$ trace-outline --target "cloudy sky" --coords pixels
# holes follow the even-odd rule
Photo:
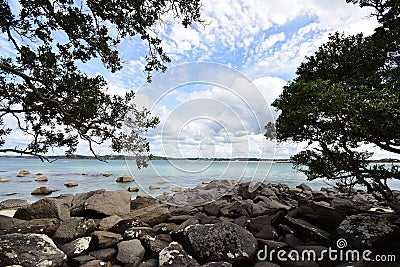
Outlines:
[[[298,151],[302,146],[286,143],[276,145],[263,137],[263,128],[265,123],[276,118],[277,113],[269,108],[270,103],[280,94],[284,85],[295,77],[295,70],[302,61],[328,39],[329,34],[337,31],[353,34],[361,32],[369,36],[377,25],[374,18],[370,16],[371,10],[347,3],[343,0],[233,0],[229,1],[211,0],[203,0],[202,17],[205,21],[204,25],[193,25],[186,29],[171,17],[164,18],[164,23],[155,27],[163,41],[163,47],[172,60],[166,74],[155,74],[153,84],[146,84],[146,75],[143,71],[145,63],[146,45],[138,38],[125,39],[119,49],[125,64],[124,69],[116,74],[109,73],[96,61],[81,67],[88,73],[104,75],[109,83],[110,93],[122,94],[128,90],[137,91],[137,104],[148,108],[161,119],[161,124],[147,135],[154,155],[178,157],[243,157],[286,158]],[[85,144],[79,146],[79,154],[88,154]],[[106,154],[109,150],[104,146],[98,150]],[[375,157],[385,156],[379,153]]]

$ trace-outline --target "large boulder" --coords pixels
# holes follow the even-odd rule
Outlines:
[[[52,218],[35,219],[27,221],[0,215],[0,235],[6,234],[19,233],[23,234],[28,233],[45,234],[51,236],[54,234],[60,225],[60,221],[58,219]]]
[[[12,266],[17,265],[27,267],[33,267],[42,266],[40,267],[50,266],[54,267],[61,266],[66,266],[67,257],[64,252],[61,251],[48,236],[41,234],[24,234],[14,233],[16,234],[11,234],[0,236],[0,266]]]
[[[29,202],[27,200],[15,199],[7,199],[9,200],[5,200],[1,202],[0,203],[0,210],[5,209],[14,209],[27,206],[29,205]]]
[[[159,256],[159,266],[161,267],[168,266],[177,267],[184,266],[188,266],[195,267],[200,266],[198,262],[190,255],[186,252],[180,244],[176,242],[172,242],[170,245],[160,251]]]
[[[56,218],[62,220],[64,220],[70,217],[70,211],[72,196],[65,196],[67,197],[49,198],[45,198],[41,199],[26,207],[18,209],[13,217],[19,219],[28,220],[42,218]]]
[[[193,255],[201,262],[222,261],[233,263],[234,262],[248,260],[252,258],[257,248],[257,241],[255,237],[245,229],[233,223],[226,222],[210,225],[194,225],[187,227],[184,231],[185,242],[188,244],[189,250],[193,251]]]
[[[91,237],[82,237],[60,246],[60,249],[69,257],[76,257],[84,253],[88,250],[90,245]]]
[[[71,215],[74,216],[98,216],[102,217],[114,215],[119,215],[119,216],[128,214],[130,210],[130,205],[131,195],[129,192],[120,190],[118,191],[113,191],[97,190],[86,193],[80,194],[75,195],[72,200]]]
[[[48,188],[43,186],[44,187],[40,187],[31,192],[32,195],[48,195],[53,193],[55,191]]]
[[[325,245],[329,244],[329,243],[331,236],[328,232],[305,221],[301,219],[299,219],[293,218],[289,216],[285,216],[285,218],[290,226],[295,230],[295,235],[298,236],[303,240],[320,243],[320,244]]]
[[[358,214],[347,216],[346,219],[338,226],[337,233],[339,237],[346,239],[348,248],[363,249],[368,249],[374,251],[381,251],[388,252],[393,249],[393,241],[397,241],[399,237],[399,227],[391,223],[386,219],[377,215],[367,214]]]
[[[116,233],[105,231],[94,231],[92,237],[92,244],[93,246],[101,249],[111,247],[115,245],[120,241],[123,239],[121,235]]]

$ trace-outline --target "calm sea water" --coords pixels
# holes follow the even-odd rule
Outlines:
[[[56,196],[62,194],[74,194],[97,189],[116,190],[127,190],[128,186],[140,187],[139,195],[146,193],[156,196],[165,192],[172,193],[171,189],[175,187],[193,187],[205,181],[216,179],[231,179],[243,181],[262,181],[266,183],[285,183],[292,186],[305,182],[313,188],[318,189],[326,185],[325,180],[319,180],[308,182],[303,174],[295,171],[291,163],[250,162],[232,161],[234,162],[188,161],[181,160],[173,161],[152,161],[148,168],[137,170],[135,162],[120,160],[112,160],[106,163],[95,160],[59,160],[49,163],[34,159],[0,158],[0,179],[9,179],[9,182],[0,183],[0,201],[11,198],[26,199],[31,202],[41,198],[30,194],[34,189],[43,186],[56,190],[51,196]],[[128,174],[136,180],[131,183],[116,183],[116,177]],[[38,177],[37,172],[49,178],[47,182],[38,182],[34,179]],[[19,171],[24,169],[29,170],[31,174],[21,177],[16,177]],[[67,182],[79,182],[77,187],[68,188],[63,184]],[[149,190],[149,185],[155,185],[161,188],[156,190]],[[102,175],[106,173],[113,174],[108,177]],[[399,182],[395,187],[400,188]],[[132,193],[133,196],[138,193]]]

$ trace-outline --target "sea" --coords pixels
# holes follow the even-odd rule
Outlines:
[[[302,173],[295,170],[292,163],[286,162],[252,161],[218,161],[196,160],[152,160],[148,167],[139,170],[134,160],[110,160],[106,162],[89,159],[74,159],[68,160],[60,159],[50,163],[33,158],[0,158],[0,180],[10,180],[6,182],[0,182],[0,202],[7,199],[26,199],[31,203],[45,196],[30,195],[36,188],[44,186],[55,191],[49,196],[57,196],[63,194],[75,194],[100,189],[112,191],[117,190],[126,190],[130,187],[139,187],[139,192],[132,193],[132,199],[138,194],[148,194],[154,196],[165,194],[173,194],[176,188],[187,189],[214,180],[223,179],[236,180],[241,183],[249,181],[255,184],[259,182],[268,183],[285,183],[292,187],[304,183],[317,190],[323,187],[330,187],[326,180],[322,179],[307,181],[306,176]],[[132,177],[135,181],[128,183],[119,183],[115,180],[124,174]],[[65,187],[65,182],[78,182],[78,187]],[[46,176],[49,180],[45,182],[35,182],[35,178]],[[21,170],[27,170],[31,173],[21,177],[16,176]],[[394,188],[400,188],[400,181],[393,184]],[[149,189],[151,185],[154,189]]]

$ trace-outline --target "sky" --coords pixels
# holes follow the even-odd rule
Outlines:
[[[161,124],[155,129],[150,131],[146,136],[150,143],[152,154],[161,156],[178,157],[235,157],[288,158],[303,148],[303,144],[282,143],[278,144],[265,140],[263,127],[269,121],[273,121],[279,114],[270,107],[271,102],[279,96],[284,85],[294,78],[297,66],[316,51],[318,47],[328,40],[329,34],[337,31],[352,35],[361,32],[369,36],[378,25],[374,17],[370,16],[372,10],[348,3],[344,0],[233,0],[228,1],[214,0],[203,0],[201,13],[204,24],[195,25],[185,28],[171,16],[164,17],[162,25],[156,25],[155,29],[163,41],[162,46],[172,60],[166,73],[162,74],[155,73],[152,84],[146,84],[145,61],[147,51],[146,44],[137,37],[127,39],[122,42],[119,48],[125,66],[122,70],[113,74],[107,71],[97,59],[79,67],[89,74],[102,74],[108,82],[110,94],[123,94],[130,89],[136,92],[136,106],[149,108],[154,116],[160,116]],[[11,145],[24,143],[24,137],[15,134],[10,140]],[[85,143],[78,146],[77,154],[90,154]],[[101,153],[111,153],[106,144],[96,149]],[[8,45],[0,38],[0,51],[6,52]],[[375,158],[387,157],[391,155],[376,150]]]

